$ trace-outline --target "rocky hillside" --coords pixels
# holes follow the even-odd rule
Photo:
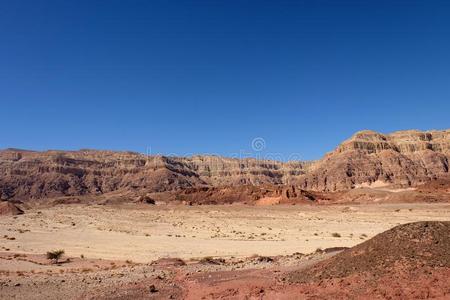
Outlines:
[[[319,191],[332,191],[352,189],[356,187],[392,185],[401,186],[413,186],[421,184],[430,180],[449,175],[450,147],[450,130],[424,132],[413,130],[396,132],[386,135],[371,131],[362,131],[357,133],[319,161],[310,168],[305,176],[301,176],[296,183],[304,189]]]
[[[450,222],[443,222],[431,221],[429,222],[419,222],[399,225],[389,230],[378,235],[367,241],[345,251],[305,271],[297,271],[293,272],[291,277],[293,281],[300,282],[306,282],[318,280],[347,277],[356,274],[371,273],[372,276],[381,276],[402,266],[403,270],[407,268],[413,272],[419,268],[423,268],[428,265],[430,268],[443,267],[450,268],[450,237],[448,233],[450,232]]]
[[[380,234],[369,240],[352,248],[346,250],[309,268],[292,271],[288,276],[288,281],[299,299],[304,295],[308,298],[317,299],[408,299],[448,299],[450,294],[448,287],[448,277],[450,273],[450,239],[449,235],[450,227],[450,222],[441,222],[431,221],[400,225]],[[271,295],[273,299],[284,292],[280,289],[275,295]]]
[[[363,131],[357,133],[319,161],[313,162],[283,162],[249,159],[236,159],[211,156],[178,157],[148,156],[139,153],[88,150],[72,151],[50,151],[40,152],[11,149],[0,151],[0,196],[2,200],[23,200],[48,198],[64,196],[100,195],[112,192],[123,191],[139,194],[173,191],[186,194],[186,190],[197,190],[204,194],[219,189],[223,194],[223,187],[231,187],[271,185],[295,186],[296,194],[301,194],[300,190],[325,191],[347,190],[357,187],[374,185],[379,186],[388,185],[411,186],[449,175],[450,146],[450,130],[425,132],[415,131],[403,131],[385,135],[371,131]],[[253,192],[245,192],[254,198],[263,197],[268,195],[255,196]],[[276,196],[285,192],[275,191],[269,196]],[[234,194],[226,191],[227,198]]]
[[[0,152],[0,197],[4,200],[12,199],[21,200],[47,198],[63,196],[92,195],[98,195],[118,191],[133,191],[139,194],[183,190],[193,188],[229,186],[260,185],[264,184],[279,185],[287,183],[304,174],[310,163],[296,162],[286,163],[248,159],[242,160],[212,156],[197,156],[186,158],[155,156],[147,156],[136,153],[87,150],[73,151],[54,151],[38,152],[9,149]]]

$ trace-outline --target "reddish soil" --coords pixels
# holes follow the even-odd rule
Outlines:
[[[0,201],[0,215],[16,215],[23,214],[23,210],[22,210],[18,207],[12,203],[7,201]]]
[[[191,299],[377,299],[426,299],[431,298],[450,299],[450,222],[420,222],[398,226],[363,243],[309,267],[304,265],[293,270],[288,268],[273,268],[265,270],[253,270],[234,272],[219,272],[194,276],[185,281],[186,298]]]
[[[225,259],[209,258],[185,262],[179,259],[161,259],[149,264],[136,264],[129,262],[94,260],[75,258],[63,261],[60,265],[51,264],[42,256],[2,254],[0,258],[5,264],[23,270],[17,271],[5,271],[0,274],[0,295],[4,298],[26,299],[30,297],[41,299],[48,298],[87,299],[431,299],[450,299],[450,222],[418,222],[397,226],[363,243],[348,249],[328,249],[307,255],[298,253],[290,256],[268,257],[255,256],[243,259],[235,258]],[[32,263],[35,269],[28,270]]]

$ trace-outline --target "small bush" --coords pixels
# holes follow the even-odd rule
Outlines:
[[[332,233],[332,237],[340,238],[342,236],[340,234],[335,232],[336,233]]]
[[[58,263],[59,260],[65,252],[65,251],[61,249],[59,250],[55,250],[47,252],[46,257],[47,255],[47,259],[54,261],[54,263]]]

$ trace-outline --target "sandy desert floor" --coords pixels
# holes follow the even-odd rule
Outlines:
[[[349,286],[347,282],[332,285],[323,295],[321,282],[312,286],[293,285],[286,281],[292,271],[302,271],[342,251],[342,247],[354,246],[396,225],[421,220],[450,220],[450,204],[390,204],[339,206],[245,206],[241,205],[211,206],[124,205],[120,206],[83,205],[77,204],[27,210],[24,215],[0,217],[0,299],[253,299],[291,299],[298,299],[299,292],[317,299],[345,299],[358,289],[358,285]],[[433,287],[425,280],[420,288],[427,295],[448,295],[445,285],[449,269],[443,271],[433,270],[434,277],[428,279],[441,284]],[[47,259],[44,253],[54,249],[65,249],[65,255],[57,265]],[[408,294],[398,294],[398,286],[388,286],[380,294],[397,299],[409,298]],[[317,248],[327,249],[320,252]]]
[[[147,263],[159,258],[168,257],[177,257],[185,259],[209,256],[226,258],[251,256],[256,254],[266,256],[287,255],[298,252],[305,253],[312,253],[318,248],[353,246],[396,225],[415,221],[440,220],[450,220],[450,204],[378,204],[374,205],[334,206],[245,206],[240,205],[218,206],[154,206],[146,205],[136,206],[62,205],[53,207],[28,210],[25,214],[17,216],[4,216],[0,218],[0,252],[32,254],[43,254],[52,249],[64,249],[67,256],[93,259],[130,260],[134,262]]]

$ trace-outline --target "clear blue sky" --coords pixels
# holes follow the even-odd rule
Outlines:
[[[287,157],[293,152],[305,159],[319,158],[357,130],[368,129],[384,132],[413,128],[422,129],[450,128],[450,1],[335,1],[232,1],[157,1],[69,1],[0,1],[0,81],[1,125],[0,148],[13,147],[39,150],[93,148],[145,152],[149,146],[153,153],[177,154],[208,153],[233,156],[241,150],[251,151],[250,143],[256,137],[264,137],[267,151]]]

